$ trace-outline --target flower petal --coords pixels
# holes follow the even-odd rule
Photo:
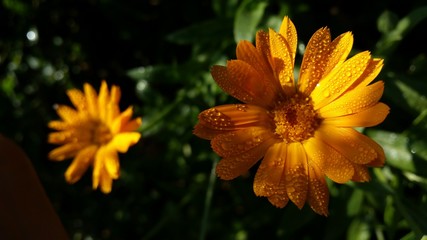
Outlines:
[[[325,180],[324,175],[320,169],[314,164],[309,164],[308,172],[309,176],[309,181],[308,200],[307,200],[311,208],[317,213],[321,215],[327,216],[328,214],[329,193],[327,185]]]
[[[116,149],[110,145],[110,146],[106,148],[105,154],[104,165],[106,171],[112,179],[116,179],[119,177],[120,173],[120,167],[119,158]]]
[[[264,76],[255,70],[252,66],[245,62],[240,60],[232,60],[227,62],[227,67],[221,66],[213,66],[211,70],[212,76],[222,90],[228,93],[235,98],[245,103],[253,104],[265,107],[267,107],[273,104],[276,97],[276,92],[274,86],[267,81],[264,81]]]
[[[257,145],[238,155],[233,155],[226,157],[219,161],[216,168],[217,173],[220,178],[226,180],[230,180],[235,178],[241,175],[247,171],[259,160],[264,156],[266,152],[269,148],[275,141],[274,139],[268,139],[268,140],[261,142]],[[240,131],[236,132],[236,134],[245,134],[245,129]],[[217,136],[220,137],[221,135]]]
[[[311,96],[316,110],[328,104],[337,98],[357,81],[361,79],[358,78],[363,74],[365,70],[369,65],[372,60],[369,52],[365,51],[358,54],[349,59],[342,64],[338,66],[322,79],[316,87],[312,92],[310,96]]]
[[[376,146],[372,145],[372,141],[367,141],[368,137],[367,137],[362,134],[351,128],[345,128],[337,127],[329,125],[324,125],[318,129],[319,133],[328,144],[346,158],[354,163],[361,164],[366,164],[373,161],[379,157],[378,155]]]
[[[264,143],[265,142],[269,142],[271,146],[273,143],[278,141],[274,134],[269,130],[261,127],[253,127],[244,129],[223,134],[219,135],[212,139],[211,144],[214,151],[220,156],[225,158],[239,155],[252,149]]]
[[[105,194],[109,194],[111,192],[112,188],[112,180],[113,180],[107,172],[106,169],[102,169],[102,170],[101,174],[99,178],[100,182],[100,187],[101,191]]]
[[[64,105],[57,105],[56,108],[57,113],[60,117],[61,119],[67,123],[71,123],[77,121],[75,120],[79,119],[79,112],[72,108],[68,106]]]
[[[123,153],[127,152],[129,147],[135,144],[140,140],[141,134],[137,132],[123,132],[115,135],[113,139],[108,143],[108,146],[113,148],[122,153]]]
[[[284,175],[286,180],[285,181],[286,186],[287,194],[290,200],[301,210],[304,205],[307,198],[308,186],[308,177],[307,158],[306,153],[301,143],[297,142],[289,143],[287,150],[287,155],[285,167],[285,171]]]
[[[106,124],[111,124],[114,120],[116,117],[120,115],[119,102],[119,101],[121,97],[121,92],[119,87],[114,85],[111,88],[110,94],[110,98],[108,103],[107,104]]]
[[[309,158],[309,164],[313,164],[317,167],[329,178],[334,181],[338,183],[344,183],[348,181],[353,177],[354,171],[353,166],[350,161],[346,159],[343,155],[338,152],[333,148],[327,144],[325,137],[317,132],[316,133],[315,137],[311,138],[304,143],[304,147],[306,151]]]
[[[368,169],[365,165],[355,164],[353,164],[354,170],[354,174],[351,180],[357,182],[366,182],[370,181],[370,175]]]
[[[294,72],[293,74],[294,66],[294,59],[292,55],[293,51],[286,40],[283,36],[270,29],[269,33],[270,45],[271,61],[271,65],[276,77],[279,81],[284,91],[286,96],[291,96],[295,93]]]
[[[292,59],[295,59],[297,44],[298,42],[296,29],[293,23],[288,16],[285,16],[282,21],[279,32],[284,38],[287,41],[289,48],[290,55]]]
[[[87,108],[86,99],[83,92],[77,89],[69,89],[71,90],[67,90],[66,92],[72,103],[79,111],[85,110]]]
[[[52,160],[61,161],[68,158],[76,156],[78,152],[86,146],[87,146],[87,143],[76,142],[72,142],[61,146],[56,148],[49,152],[48,157],[48,158]]]
[[[84,91],[87,103],[88,109],[88,111],[92,117],[98,117],[98,107],[97,94],[95,90],[90,84],[86,83],[84,85]]]
[[[274,206],[282,208],[288,204],[289,198],[287,194],[286,183],[286,179],[284,175],[287,155],[287,145],[284,143],[277,143],[270,147],[266,153],[256,173],[253,186],[254,191],[257,196],[263,196],[268,197],[268,199]]]
[[[106,120],[107,109],[108,105],[107,104],[109,101],[109,93],[107,83],[104,81],[102,81],[99,92],[98,99],[98,104],[99,118],[105,122]]]
[[[237,130],[255,126],[261,126],[267,128],[273,129],[273,125],[271,117],[268,114],[266,109],[254,105],[242,104],[227,104],[208,109],[200,113],[198,117],[200,125],[215,130],[224,131]]]
[[[72,184],[78,181],[86,171],[93,161],[93,159],[98,149],[98,146],[94,145],[89,145],[91,146],[86,147],[80,151],[79,152],[70,165],[66,171],[65,174],[66,181],[71,184]]]
[[[353,42],[353,35],[349,32],[342,34],[336,38],[331,42],[330,30],[327,28],[321,28],[313,34],[308,44],[303,57],[298,84],[299,91],[308,96],[316,86],[319,81],[326,75],[330,73],[332,69],[340,65],[344,62],[351,50]]]
[[[333,125],[339,127],[369,127],[377,125],[383,122],[386,117],[389,113],[390,108],[385,104],[380,102],[375,105],[360,112],[353,114],[349,115],[323,119],[323,124],[329,125]]]
[[[359,112],[376,104],[380,99],[383,93],[384,89],[384,82],[380,81],[371,85],[358,87],[344,94],[334,101],[330,103],[324,107],[319,109],[318,112],[321,118],[328,118],[347,115],[352,114]]]

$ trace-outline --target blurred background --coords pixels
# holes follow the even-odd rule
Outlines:
[[[0,132],[21,146],[29,157],[51,202],[71,239],[237,239],[421,239],[427,232],[427,37],[427,4],[421,0],[394,1],[382,0],[373,1],[229,0],[120,0],[1,0],[0,12]],[[384,168],[371,169],[372,182],[366,183],[330,184],[329,218],[317,215],[306,205],[301,211],[291,203],[283,209],[274,208],[266,198],[257,198],[251,189],[256,166],[247,174],[232,181],[223,181],[211,174],[213,164],[220,159],[212,152],[209,142],[191,134],[199,112],[210,107],[236,101],[218,88],[208,71],[213,64],[224,65],[227,59],[234,59],[236,43],[243,39],[253,41],[256,31],[270,27],[277,30],[285,14],[296,24],[299,40],[296,66],[300,65],[304,48],[313,33],[321,27],[329,26],[333,38],[346,31],[352,31],[355,38],[353,53],[370,50],[374,56],[385,58],[385,66],[378,79],[385,80],[385,91],[382,101],[391,106],[391,113],[382,124],[362,131],[380,143],[385,149],[387,159]],[[123,94],[120,104],[122,110],[133,104],[136,116],[143,116],[142,140],[121,157],[121,178],[113,183],[112,193],[108,195],[91,189],[91,171],[74,185],[66,184],[63,174],[71,161],[54,162],[47,160],[47,153],[56,146],[47,145],[48,121],[58,119],[53,104],[71,104],[64,91],[70,88],[82,88],[83,82],[90,82],[97,90],[102,79],[121,87]]]

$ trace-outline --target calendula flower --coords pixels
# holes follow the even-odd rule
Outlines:
[[[68,183],[74,183],[78,181],[89,167],[93,167],[92,180],[94,190],[100,186],[101,191],[105,193],[110,193],[112,188],[112,180],[118,178],[120,169],[118,152],[122,153],[126,153],[129,147],[138,142],[140,138],[140,133],[136,131],[141,124],[141,118],[132,119],[133,111],[132,107],[128,107],[124,112],[120,112],[119,103],[121,92],[119,87],[113,85],[110,92],[106,82],[102,81],[98,96],[91,84],[85,83],[83,92],[77,89],[68,90],[67,94],[75,108],[64,105],[57,105],[56,110],[61,119],[49,122],[48,126],[58,132],[49,133],[48,142],[54,144],[63,145],[52,150],[49,154],[50,160],[60,161],[70,158],[74,158],[71,164],[65,172],[65,178]]]
[[[229,60],[226,66],[214,66],[211,71],[213,78],[223,90],[245,104],[231,104],[214,107],[201,112],[193,133],[199,137],[210,140],[213,150],[222,157],[215,170],[221,179],[230,180],[240,176],[262,159],[255,176],[253,188],[256,195],[266,197],[273,205],[282,208],[291,200],[300,210],[306,201],[316,213],[327,216],[328,212],[329,195],[325,176],[337,183],[344,183],[348,181],[364,182],[370,179],[368,167],[378,167],[383,165],[385,160],[384,152],[381,146],[366,136],[356,131],[353,127],[370,127],[381,123],[389,113],[389,107],[379,101],[383,93],[384,84],[381,80],[371,84],[379,73],[383,65],[383,60],[371,57],[368,51],[359,53],[347,59],[353,44],[353,36],[349,31],[331,40],[329,28],[322,28],[315,32],[307,45],[303,58],[298,79],[294,79],[294,65],[297,43],[297,33],[294,25],[288,17],[284,18],[278,33],[270,28],[268,32],[259,31],[256,36],[256,46],[247,41],[239,42],[236,50],[237,60]]]

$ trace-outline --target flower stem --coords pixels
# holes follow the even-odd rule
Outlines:
[[[216,157],[213,161],[212,167],[209,179],[208,187],[207,189],[204,207],[201,225],[200,238],[198,239],[202,240],[206,239],[205,238],[208,225],[208,219],[211,202],[213,194],[214,187],[216,179],[215,171],[218,160]]]

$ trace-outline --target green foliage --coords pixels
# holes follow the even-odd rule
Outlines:
[[[360,1],[353,6],[335,1],[277,1],[273,0],[145,1],[19,1],[3,0],[0,21],[2,31],[0,38],[0,132],[16,141],[30,157],[50,199],[72,239],[326,239],[421,239],[427,232],[427,54],[425,30],[427,26],[427,8],[422,1],[409,1],[403,5],[387,1]],[[217,179],[211,172],[219,158],[212,151],[208,142],[191,134],[200,112],[213,106],[236,101],[221,90],[210,76],[210,67],[216,64],[225,65],[227,60],[235,58],[236,42],[243,39],[253,41],[256,31],[270,27],[276,30],[285,14],[289,15],[297,27],[300,48],[307,44],[310,36],[320,27],[329,26],[334,37],[345,31],[352,31],[355,39],[354,50],[370,50],[374,56],[386,59],[380,77],[385,83],[384,101],[392,110],[383,124],[362,130],[383,146],[387,158],[385,167],[371,170],[372,180],[367,183],[329,184],[331,194],[328,218],[318,216],[306,206],[300,210],[290,203],[285,209],[274,208],[266,199],[255,197],[252,187],[256,166],[249,173],[230,182]],[[46,143],[48,120],[58,119],[53,109],[54,104],[69,104],[64,90],[89,82],[98,87],[102,79],[120,86],[123,92],[122,109],[130,105],[135,106],[135,114],[143,117],[142,140],[121,157],[121,178],[113,183],[113,191],[109,196],[92,190],[90,171],[75,185],[67,185],[62,175],[70,162],[50,162],[46,154],[54,147]],[[299,51],[296,64],[300,64],[302,55]],[[32,31],[37,38],[25,37]]]

